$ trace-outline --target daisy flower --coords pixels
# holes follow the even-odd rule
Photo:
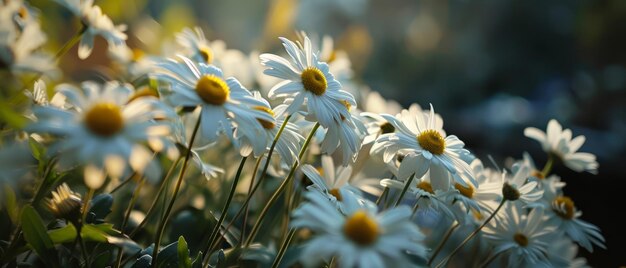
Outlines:
[[[188,57],[194,61],[214,65],[221,69],[226,77],[237,77],[242,84],[246,86],[251,86],[252,75],[252,70],[247,56],[239,50],[231,49],[227,49],[225,41],[219,40],[210,41],[206,39],[205,35],[200,27],[194,27],[193,29],[185,28],[180,32],[176,34],[176,42],[180,45],[181,49],[180,53]]]
[[[270,103],[262,97],[258,91],[253,91],[253,98],[262,103],[262,105],[252,107],[252,109],[264,112],[276,119],[275,122],[246,117],[236,117],[234,120],[237,124],[235,135],[240,142],[240,155],[248,155],[253,152],[256,158],[268,151],[281,126],[284,122],[285,116],[285,105],[278,105],[275,109],[271,109]],[[299,133],[295,124],[288,122],[275,146],[275,150],[280,156],[283,163],[289,166],[296,161],[300,146],[305,139]]]
[[[590,252],[593,252],[593,244],[601,248],[606,249],[604,244],[605,240],[598,227],[579,218],[583,213],[577,210],[572,199],[566,196],[560,195],[553,199],[551,205],[551,209],[548,209],[549,223],[555,226],[562,231],[574,241]]]
[[[359,150],[361,148],[363,135],[367,130],[359,118],[351,114],[349,118],[341,117],[341,121],[335,122],[328,127],[321,145],[322,152],[328,154],[333,154],[337,148],[341,149],[342,164],[346,166],[353,162],[356,158]],[[349,111],[350,107],[347,102],[344,103]]]
[[[15,73],[39,73],[53,76],[57,74],[57,68],[51,55],[36,51],[43,46],[47,40],[46,36],[41,30],[39,23],[33,19],[27,20],[18,28],[14,19],[15,16],[20,17],[27,16],[27,9],[21,1],[9,1],[0,4],[0,69],[7,69]]]
[[[54,216],[60,219],[66,219],[72,221],[76,221],[80,218],[82,205],[83,203],[80,195],[72,191],[66,183],[64,183],[57,187],[56,191],[52,191],[52,198],[48,200],[48,209],[52,212]]]
[[[470,153],[463,148],[465,144],[454,135],[447,136],[442,128],[444,122],[435,115],[432,105],[429,113],[424,113],[416,106],[408,110],[404,110],[396,117],[386,114],[380,115],[392,124],[396,131],[392,133],[384,134],[377,138],[371,150],[371,154],[383,153],[383,160],[387,162],[391,161],[397,153],[405,155],[398,171],[398,178],[405,179],[412,175],[420,178],[429,170],[433,189],[447,191],[451,183],[451,178],[462,185],[466,185],[466,181],[470,181],[472,185],[477,186],[469,165],[461,159],[462,155]]]
[[[114,25],[111,19],[105,14],[104,14],[99,6],[93,5],[94,0],[54,0],[69,9],[74,15],[80,18],[85,28],[84,32],[80,41],[78,52],[79,59],[85,59],[90,56],[94,45],[94,37],[99,35],[106,39],[109,45],[114,46],[119,46],[124,44],[128,36],[122,32],[126,30],[126,25]]]
[[[447,201],[449,194],[449,192],[433,189],[429,175],[427,174],[414,184],[410,185],[406,193],[413,196],[416,198],[416,204],[421,212],[427,213],[430,211],[445,215],[454,220],[455,215],[451,209],[453,207]],[[405,186],[405,182],[391,179],[384,179],[380,181],[381,186],[399,190],[402,190]]]
[[[349,166],[341,166],[335,167],[332,157],[326,155],[322,155],[321,160],[321,170],[319,170],[310,165],[304,165],[300,167],[302,171],[314,184],[308,187],[319,191],[328,196],[330,200],[336,202],[342,200],[340,193],[340,188],[345,188],[355,193],[360,196],[360,193],[357,189],[372,191],[370,188],[375,188],[380,181],[376,179],[356,179],[352,178],[353,167]]]
[[[343,202],[345,210],[342,214],[335,205],[317,191],[310,191],[305,194],[307,201],[293,212],[292,226],[298,228],[307,228],[314,232],[315,236],[305,243],[300,260],[305,267],[316,267],[323,261],[328,262],[332,257],[336,257],[340,267],[407,267],[413,265],[408,258],[408,254],[416,255],[422,257],[426,256],[426,250],[422,243],[424,236],[417,227],[410,221],[411,211],[407,206],[401,206],[377,213],[375,205],[368,201],[360,202],[352,192],[342,189]]]
[[[539,188],[536,180],[529,180],[530,174],[530,168],[525,165],[521,165],[513,168],[514,172],[512,177],[507,176],[507,174],[503,172],[502,177],[503,184],[502,191],[503,198],[510,201],[520,200],[522,202],[527,205],[534,205],[536,201],[540,200],[543,196],[544,190]]]
[[[304,36],[304,46],[298,42],[297,44],[285,38],[280,38],[292,61],[273,54],[260,54],[261,63],[268,68],[264,73],[284,80],[272,88],[268,94],[269,98],[287,98],[288,107],[287,113],[292,114],[300,110],[306,102],[308,115],[324,127],[329,128],[336,122],[340,122],[344,118],[350,118],[350,113],[345,107],[344,102],[356,108],[355,98],[348,92],[341,90],[341,85],[330,72],[328,64],[319,61],[317,54],[313,52],[310,39]]]
[[[474,176],[478,184],[476,187],[468,183],[467,186],[462,185],[459,183],[454,183],[453,188],[453,194],[449,196],[449,201],[451,202],[460,201],[464,206],[467,213],[473,212],[480,214],[484,211],[491,212],[497,204],[495,201],[499,198],[503,187],[502,181],[495,180],[492,178],[501,176],[498,173],[484,167],[482,162],[478,159],[474,159],[470,165],[470,166],[474,172]]]
[[[586,138],[582,134],[572,139],[572,131],[569,129],[563,129],[562,126],[555,120],[553,119],[549,121],[546,132],[533,127],[526,128],[524,131],[525,136],[538,141],[541,144],[544,151],[557,157],[569,168],[578,172],[586,171],[593,174],[597,174],[598,163],[595,156],[590,153],[577,152],[584,143]]]
[[[547,261],[530,267],[542,267],[550,268],[548,267],[577,268],[589,268],[584,258],[577,258],[578,248],[571,240],[563,237],[549,243],[547,253]]]
[[[107,174],[115,178],[128,174],[131,169],[154,181],[160,178],[160,169],[153,159],[153,153],[144,144],[155,144],[150,140],[159,140],[166,143],[166,138],[170,131],[170,127],[164,119],[175,115],[169,108],[153,98],[141,98],[128,102],[133,91],[131,85],[109,82],[103,86],[90,82],[84,82],[81,90],[69,85],[61,85],[57,87],[58,95],[65,99],[64,108],[49,106],[37,106],[32,109],[37,120],[26,128],[30,132],[51,134],[57,138],[50,148],[50,152],[56,152],[62,163],[68,165],[85,164],[84,175],[87,186],[93,189],[100,188]],[[155,118],[161,119],[155,122]]]
[[[507,266],[515,267],[520,266],[525,263],[531,264],[537,264],[546,260],[547,249],[554,231],[555,227],[547,224],[543,219],[543,210],[539,208],[532,209],[528,215],[524,215],[524,210],[518,205],[509,202],[503,210],[498,216],[497,221],[493,221],[483,229],[486,238],[493,242],[494,248],[491,254],[499,254],[504,252],[508,253]]]
[[[154,74],[156,78],[169,82],[172,90],[163,93],[165,101],[175,107],[201,107],[201,124],[199,130],[198,143],[204,145],[216,141],[218,134],[224,131],[232,142],[238,144],[233,135],[233,124],[229,119],[236,117],[241,117],[247,121],[262,120],[275,124],[275,119],[267,112],[254,109],[251,107],[263,106],[264,102],[258,100],[233,77],[225,78],[221,70],[213,66],[202,63],[196,64],[184,56],[179,56],[182,62],[169,59],[157,63],[157,68]]]

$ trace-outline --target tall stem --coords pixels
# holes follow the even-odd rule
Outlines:
[[[273,268],[277,268],[282,260],[291,242],[292,241],[296,231],[296,228],[291,228],[280,248],[273,263],[271,267]]]
[[[230,222],[225,228],[226,233],[230,228],[242,214],[245,210],[247,212],[249,202],[251,201],[252,197],[256,192],[260,186],[262,182],[266,176],[266,172],[268,167],[275,147],[282,133],[292,115],[288,115],[284,120],[272,143],[272,144],[268,153],[268,157],[261,173],[261,177],[248,194],[248,196],[239,210]],[[220,243],[223,237],[219,237],[215,244]],[[253,179],[256,175],[256,172],[252,173]],[[246,226],[246,222],[244,219],[243,226]],[[210,246],[212,248],[216,247],[216,244]],[[242,228],[242,234],[244,229]],[[262,158],[260,156],[259,160]]]
[[[250,182],[249,184],[248,195],[251,195],[252,191],[253,191],[254,187],[255,180],[258,169],[263,158],[263,156],[261,156],[258,158],[251,176]],[[244,209],[245,211],[242,226],[240,232],[240,241],[244,239],[247,219],[248,219],[249,207],[246,205]]]
[[[175,202],[186,171],[191,154],[191,152],[202,118],[201,114],[198,118],[191,137],[184,160],[183,165],[179,174],[178,178],[172,198],[169,203],[167,208],[158,226],[155,242],[152,254],[153,261],[152,262],[152,267],[157,267],[158,261],[158,252],[163,233],[170,215],[173,206]]]
[[[145,181],[145,176],[142,176],[139,183],[136,187],[134,192],[133,193],[124,216],[120,229],[121,235],[124,235],[124,230],[136,201],[143,186]],[[116,267],[120,267],[122,261],[123,253],[123,249],[124,248],[120,247],[118,253],[117,259],[115,268]]]
[[[410,186],[415,176],[414,177],[414,174],[410,176],[405,184],[405,185],[403,189],[394,206],[397,207],[401,202],[403,198]]]
[[[451,235],[455,229],[459,226],[459,222],[455,221],[455,222],[447,231],[442,240],[436,248],[436,249],[433,254],[428,261],[427,266],[430,266],[442,249],[445,244],[451,236]]]
[[[208,257],[208,248],[214,243],[223,222],[226,216],[236,189],[239,179],[240,179],[243,168],[248,157],[242,157],[241,161],[234,179],[228,196],[225,204],[223,208],[220,216],[210,236],[209,241],[207,245],[207,250],[206,254]],[[208,266],[208,260],[207,263]]]
[[[246,248],[249,247],[259,230],[261,224],[266,215],[270,208],[282,193],[293,177],[298,166],[300,161],[308,147],[312,138],[319,127],[319,123],[317,122],[309,134],[302,147],[298,156],[298,160],[294,162],[289,173],[287,178],[281,183],[279,187],[270,198],[261,212],[256,222],[251,231],[250,235],[244,244]]]
[[[554,162],[554,157],[552,153],[549,153],[548,155],[548,159],[544,167],[541,172],[541,173],[543,177],[547,177],[550,172],[552,169]]]
[[[446,257],[436,266],[436,268],[441,267],[447,263],[460,249],[476,235],[478,234],[481,229],[489,223],[491,219],[495,216],[502,207],[506,201],[506,200],[508,200],[503,198],[498,207],[494,211],[485,221],[482,225],[481,225],[475,230],[458,246]]]
[[[176,160],[169,169],[162,182],[160,186],[156,196],[153,200],[151,205],[146,214],[144,218],[139,224],[129,235],[129,237],[133,238],[135,234],[146,224],[148,219],[151,215],[155,208],[157,203],[161,196],[165,191],[163,190],[165,189],[168,182],[168,180],[178,164],[182,158],[178,157]]]
[[[55,59],[59,59],[73,47],[82,38],[83,34],[87,31],[88,27],[87,25],[81,24],[81,27],[78,32],[75,33],[73,37],[64,44],[61,48],[55,55]]]

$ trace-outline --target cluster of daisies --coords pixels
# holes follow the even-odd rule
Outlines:
[[[119,75],[106,82],[84,81],[78,85],[63,82],[49,89],[44,81],[57,83],[59,70],[55,62],[68,48],[54,57],[41,50],[47,39],[39,24],[37,11],[22,1],[8,0],[0,3],[0,68],[17,77],[24,75],[37,78],[23,90],[32,102],[24,112],[30,121],[21,129],[14,129],[16,142],[24,137],[44,147],[50,170],[79,173],[89,193],[84,200],[62,183],[47,204],[56,217],[71,220],[68,224],[82,225],[76,218],[94,192],[108,193],[124,186],[128,177],[142,177],[151,185],[165,184],[169,175],[165,167],[184,162],[175,191],[185,192],[180,182],[201,175],[204,181],[234,176],[234,192],[246,158],[258,159],[251,178],[270,176],[282,185],[252,200],[253,191],[243,193],[254,217],[216,228],[244,230],[252,226],[245,243],[219,243],[220,231],[206,244],[204,263],[209,266],[212,254],[224,249],[242,249],[240,259],[251,258],[245,250],[264,248],[271,254],[274,266],[299,264],[309,267],[493,266],[572,267],[586,266],[584,259],[577,258],[578,245],[591,252],[595,246],[604,248],[604,239],[597,227],[581,219],[572,199],[564,194],[565,181],[551,171],[554,164],[563,164],[574,171],[596,173],[598,164],[593,154],[578,152],[585,141],[585,136],[573,137],[573,132],[551,119],[545,131],[528,127],[523,133],[541,144],[549,159],[543,167],[537,166],[529,154],[502,169],[496,163],[486,164],[470,152],[460,138],[445,131],[443,120],[431,104],[426,110],[414,103],[407,109],[354,82],[350,63],[345,53],[334,49],[331,38],[314,38],[300,32],[296,41],[280,37],[285,54],[248,54],[226,47],[223,41],[208,41],[200,28],[186,29],[175,35],[176,46],[156,56],[126,45],[125,25],[116,25],[90,0],[57,0],[82,22],[75,36],[80,60],[91,56],[95,35],[108,41],[109,53]],[[264,216],[274,203],[288,213],[281,227],[263,223]],[[144,261],[156,266],[157,256],[146,253],[125,253],[130,263]],[[155,235],[154,253],[158,252],[170,205]],[[224,179],[215,192],[228,193],[231,185]],[[270,242],[255,237],[261,227],[272,238]],[[230,159],[243,158],[236,176],[228,172],[237,168]],[[223,212],[213,211],[223,223],[232,195]],[[185,173],[188,161],[198,173]],[[296,257],[283,258],[291,248]],[[285,204],[275,203],[283,192]],[[88,266],[91,258],[85,258],[81,264]]]

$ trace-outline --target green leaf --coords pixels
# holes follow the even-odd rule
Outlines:
[[[45,147],[32,137],[29,137],[29,144],[31,151],[33,157],[37,160],[41,162],[45,159],[46,151]]]
[[[99,224],[95,225],[91,224],[84,224],[81,233],[83,240],[91,242],[106,243],[121,247],[126,251],[135,253],[141,249],[137,244],[126,236],[122,236],[120,232],[114,229],[112,224]],[[66,243],[73,242],[76,238],[76,228],[71,224],[65,225],[65,227],[49,231],[48,233],[54,244]]]
[[[5,185],[4,190],[6,198],[5,201],[5,208],[10,219],[13,224],[17,224],[19,220],[19,208],[17,203],[17,199],[15,193],[12,188],[8,185]]]
[[[21,218],[22,228],[25,240],[27,241],[43,261],[52,266],[57,266],[57,256],[54,248],[54,244],[48,234],[42,219],[33,207],[28,205],[23,208]]]
[[[178,240],[178,244],[177,248],[178,254],[178,267],[181,268],[191,268],[191,261],[187,244],[183,236],[180,236]]]
[[[159,260],[158,267],[165,267],[178,266],[177,261],[178,263],[178,241],[176,241],[166,246],[158,252],[158,258]]]
[[[12,128],[17,129],[22,129],[28,121],[26,117],[25,117],[20,113],[13,110],[12,110],[10,105],[4,101],[0,101],[0,122],[4,122]]]

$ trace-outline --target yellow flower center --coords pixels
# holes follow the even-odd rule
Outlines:
[[[460,193],[462,195],[466,197],[471,199],[473,196],[475,191],[474,190],[473,186],[469,185],[466,187],[462,185],[459,183],[455,183],[454,186]]]
[[[276,126],[274,122],[272,122],[262,119],[257,118],[257,119],[262,126],[266,129],[272,129]],[[273,117],[274,117],[274,113],[270,108],[263,106],[256,106],[252,109],[265,112]]]
[[[565,219],[569,220],[574,218],[575,214],[575,210],[574,203],[569,197],[565,196],[560,196],[556,198],[555,199],[552,204],[553,208],[553,210],[556,214],[564,219]]]
[[[520,198],[521,194],[520,193],[516,188],[509,184],[505,182],[503,185],[502,191],[503,197],[505,200],[514,201]]]
[[[362,246],[366,246],[371,244],[377,240],[379,234],[379,230],[378,225],[375,221],[368,216],[366,212],[362,211],[358,211],[347,218],[343,228],[344,234],[351,240],[357,244]]]
[[[430,183],[425,181],[422,181],[418,183],[416,187],[425,191],[429,193],[434,194],[434,191],[431,184]]]
[[[202,76],[197,82],[195,89],[196,92],[201,99],[207,103],[215,105],[220,105],[224,104],[227,100],[229,96],[230,90],[227,84],[223,79],[211,74]]]
[[[523,247],[525,247],[527,246],[529,242],[527,237],[523,234],[519,233],[516,233],[513,237],[514,241],[518,244]]]
[[[541,173],[542,172],[538,170],[534,170],[531,172],[531,176],[535,177],[539,179],[543,179],[546,177]]]
[[[213,54],[212,50],[208,47],[203,46],[203,47],[200,48],[198,53],[199,53],[201,57],[205,60],[206,63],[211,63],[213,60]]]
[[[380,127],[382,135],[383,134],[393,133],[395,132],[395,128],[391,123],[387,122],[384,122]]]
[[[133,48],[131,49],[132,53],[132,58],[130,59],[134,62],[136,62],[144,58],[145,56],[145,52],[142,50],[137,48]]]
[[[129,103],[140,98],[145,97],[154,97],[158,98],[158,94],[153,90],[148,87],[143,87],[135,92],[129,99],[127,103]]]
[[[335,188],[328,190],[329,194],[330,194],[334,196],[338,201],[342,201],[342,196],[339,190],[340,189]]]
[[[439,155],[443,154],[445,147],[445,141],[439,132],[431,129],[432,130],[427,130],[421,133],[417,138],[419,145],[424,149],[435,155]]]
[[[302,82],[305,90],[309,91],[319,96],[323,95],[325,93],[327,86],[327,82],[325,77],[322,72],[318,69],[314,67],[308,67],[302,72],[301,77]]]
[[[84,119],[87,127],[91,132],[97,135],[105,137],[109,137],[119,132],[123,128],[124,124],[122,114],[120,109],[117,105],[110,103],[98,103],[92,107],[87,112]]]
[[[21,6],[18,11],[17,13],[19,17],[23,19],[27,18],[27,17],[29,13],[27,8],[23,6]]]

